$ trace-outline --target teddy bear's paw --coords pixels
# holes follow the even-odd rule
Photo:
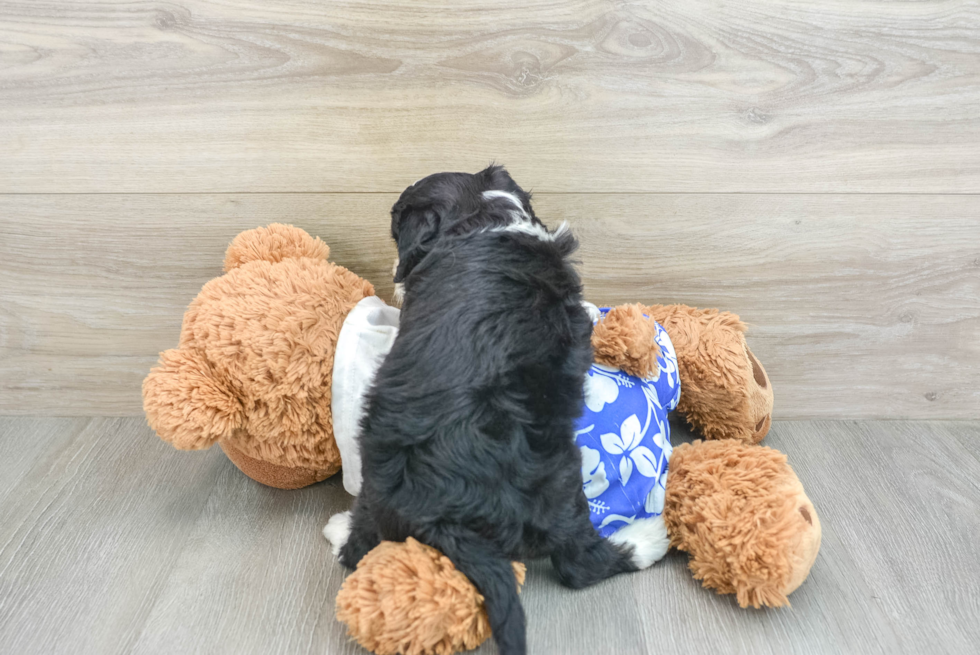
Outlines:
[[[662,516],[639,519],[619,530],[608,538],[614,544],[631,547],[632,551],[632,563],[639,569],[647,568],[664,557],[670,545],[670,539]]]
[[[658,359],[661,354],[660,347],[656,340],[656,324],[644,312],[643,306],[636,304],[613,307],[594,327],[591,339],[596,363],[619,369],[631,375],[643,378],[652,377],[658,370]]]
[[[339,557],[340,551],[346,543],[350,535],[351,529],[351,511],[347,511],[333,515],[323,529],[323,535],[331,543],[333,556]]]

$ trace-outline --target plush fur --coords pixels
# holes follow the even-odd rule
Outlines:
[[[550,555],[562,583],[580,588],[621,572],[635,570],[630,549],[600,538],[592,527],[582,486],[580,455],[573,438],[573,425],[583,406],[583,379],[592,362],[591,321],[582,304],[580,279],[568,259],[577,245],[569,231],[547,232],[531,210],[530,197],[498,166],[474,175],[450,173],[428,177],[406,190],[392,210],[392,233],[399,247],[395,281],[406,285],[399,333],[368,394],[361,434],[363,488],[354,505],[350,536],[340,551],[341,562],[352,568],[383,539],[399,541],[412,537],[443,552],[485,597],[490,626],[501,653],[511,655],[526,653],[524,617],[515,588],[511,560]]]
[[[592,339],[597,362],[624,370],[641,377],[654,370],[659,352],[648,316],[661,324],[667,332],[676,351],[682,392],[678,410],[692,427],[708,439],[732,438],[749,443],[759,443],[769,431],[773,406],[773,392],[766,372],[747,346],[744,335],[746,327],[736,315],[711,309],[704,310],[682,305],[657,305],[647,306],[636,304],[616,307],[596,326]]]
[[[483,598],[464,575],[458,571],[450,560],[434,549],[408,537],[405,543],[383,542],[358,563],[357,572],[347,577],[337,598],[337,616],[365,648],[378,655],[445,655],[475,648],[490,636],[490,627]],[[514,562],[510,581],[519,588],[525,581],[525,566]]]
[[[820,546],[821,530],[819,519],[799,480],[788,464],[785,455],[769,448],[744,444],[734,439],[681,444],[674,450],[671,460],[663,515],[673,546],[690,554],[689,567],[697,580],[721,593],[735,593],[740,607],[780,606],[789,604],[787,596],[802,583],[814,562]]]
[[[643,315],[647,308],[639,304],[629,304],[613,308],[601,319],[595,325],[592,336],[595,360],[604,365],[620,369],[629,374],[644,378],[651,376],[658,371],[658,359],[661,349],[655,340],[656,332],[655,323]]]
[[[340,455],[333,438],[331,408],[331,379],[336,341],[346,316],[358,301],[374,293],[372,284],[343,268],[327,262],[328,246],[296,227],[275,224],[241,233],[229,246],[225,259],[226,274],[207,283],[185,313],[178,348],[165,351],[143,383],[143,401],[148,422],[162,439],[183,450],[205,449],[218,442],[242,471],[266,484],[282,488],[298,488],[326,478],[340,470]]]

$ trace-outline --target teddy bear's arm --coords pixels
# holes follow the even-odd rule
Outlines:
[[[185,348],[168,350],[161,353],[158,365],[151,370],[142,387],[144,408],[149,424],[163,440],[182,450],[196,450],[209,448],[217,440],[232,433],[242,423],[242,410],[240,404],[201,353],[194,349]]]
[[[595,361],[600,364],[619,369],[630,375],[645,378],[655,375],[658,369],[657,361],[661,353],[660,348],[656,341],[656,327],[654,321],[645,312],[645,308],[638,304],[625,304],[610,309],[604,317],[596,323],[593,330],[592,341]]]

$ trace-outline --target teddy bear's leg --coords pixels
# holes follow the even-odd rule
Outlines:
[[[242,423],[242,409],[236,397],[202,354],[189,348],[168,350],[161,353],[158,365],[151,370],[142,387],[144,407],[148,422],[161,438],[179,449],[196,450],[209,448],[218,439],[230,435]]]
[[[773,391],[765,370],[748,347],[745,338],[746,327],[736,315],[715,310],[703,310],[681,305],[647,307],[645,311],[665,328],[676,352],[681,383],[681,398],[677,409],[702,436],[711,439],[735,438],[748,443],[758,443],[770,429],[773,404]]]
[[[690,554],[689,568],[704,587],[716,589],[720,593],[734,593],[741,607],[780,606],[789,604],[787,596],[799,586],[807,576],[819,550],[822,532],[819,519],[799,480],[781,453],[772,449],[730,440],[700,441],[678,446],[671,457],[663,514],[673,546]]]
[[[359,562],[356,570],[345,579],[336,599],[337,618],[347,625],[349,635],[365,648],[379,655],[406,653],[414,655],[447,655],[476,648],[490,636],[490,626],[482,597],[472,583],[440,552],[409,537],[405,542],[383,542]],[[524,583],[525,569],[522,564],[512,563],[510,582],[519,586]]]

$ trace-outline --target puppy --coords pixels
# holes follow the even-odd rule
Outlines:
[[[549,555],[563,585],[580,588],[621,572],[636,570],[631,548],[602,539],[592,527],[582,484],[580,452],[574,441],[573,422],[582,412],[584,379],[593,359],[590,343],[592,323],[582,301],[580,279],[568,259],[578,245],[564,225],[552,233],[534,216],[529,197],[502,168],[493,166],[477,174],[443,173],[424,178],[407,189],[392,208],[392,235],[399,249],[394,282],[405,285],[399,332],[369,391],[360,436],[363,485],[349,519],[333,522],[335,548],[348,535],[339,552],[342,564],[352,567],[381,540],[401,541],[411,536],[442,551],[484,596],[492,632],[502,655],[526,653],[525,622],[510,561]]]

